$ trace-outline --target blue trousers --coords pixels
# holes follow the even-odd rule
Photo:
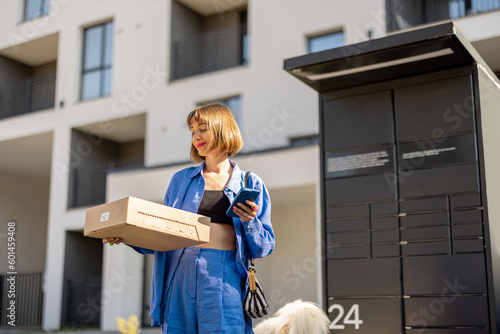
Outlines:
[[[246,278],[238,271],[234,251],[229,251],[196,247],[189,247],[184,249],[177,268],[172,279],[171,286],[167,293],[162,332],[170,334],[175,333],[184,334],[227,333],[253,333],[250,317],[245,315],[242,308],[243,292],[245,288]]]

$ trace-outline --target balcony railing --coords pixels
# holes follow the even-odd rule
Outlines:
[[[141,156],[132,157],[125,159],[123,159],[113,160],[109,162],[107,172],[114,172],[122,170],[141,168],[144,167],[144,159],[143,155]]]
[[[70,168],[69,179],[68,204],[67,203],[68,208],[75,208],[85,206],[92,206],[105,203],[106,191],[106,168],[100,168],[96,167],[91,169],[82,169]]]
[[[405,0],[386,0],[387,12],[387,25],[388,31],[393,31],[407,28],[423,24],[446,20],[451,20],[471,15],[498,10],[500,9],[500,0],[419,0],[415,1]]]
[[[85,206],[91,206],[105,203],[106,193],[106,183],[107,173],[123,170],[139,168],[144,166],[144,160],[143,156],[138,157],[133,157],[126,159],[110,160],[107,167],[104,165],[100,167],[98,165],[91,168],[70,168],[69,178],[68,208],[75,208]]]
[[[171,55],[172,59],[171,66],[171,80],[183,78],[224,69],[245,64],[247,61],[247,44],[246,25],[240,25],[236,26],[232,26],[217,30],[206,32],[178,41],[172,43]]]
[[[15,328],[36,328],[40,328],[42,324],[43,296],[42,285],[43,277],[43,273],[30,273],[28,274],[20,274],[14,275],[16,281],[7,281],[12,275],[0,275],[0,315],[0,328],[14,328],[7,323],[12,319],[6,316],[11,312],[8,310],[11,300],[15,300]],[[14,286],[10,282],[15,282]],[[15,297],[14,296],[11,291],[14,291]]]
[[[55,73],[52,73],[42,76],[11,82],[0,87],[0,119],[6,118],[46,109],[54,108],[55,102],[55,87],[56,77]]]

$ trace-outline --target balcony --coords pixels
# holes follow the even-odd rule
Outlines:
[[[416,1],[406,0],[386,0],[387,16],[387,32],[395,31],[429,23],[446,20],[452,20],[467,16],[498,10],[500,9],[500,0],[420,0]]]
[[[121,143],[76,130],[73,130],[72,139],[72,156],[69,177],[69,185],[68,208],[73,208],[103,204],[106,200],[106,186],[107,172],[112,171],[141,167],[144,165],[144,140],[139,140],[125,143]],[[82,153],[82,147],[90,148],[88,152]]]
[[[16,294],[15,299],[15,321],[13,322],[18,328],[29,329],[27,328],[36,329],[41,328],[42,322],[43,292],[42,288],[43,280],[43,273],[19,273],[15,275]],[[6,316],[9,315],[8,306],[12,298],[9,294],[9,280],[13,276],[1,274],[0,277],[0,305],[4,305],[0,312],[1,316],[0,321],[0,329],[9,329],[14,328],[8,323],[12,319]]]
[[[232,27],[204,33],[176,42],[172,44],[172,59],[171,80],[174,80],[242,65],[247,62],[242,45],[242,36],[246,35],[246,26],[241,26],[237,27]]]
[[[112,170],[114,171],[135,168],[144,166],[145,139],[145,115],[141,114],[120,119],[108,120],[105,124],[101,123],[90,124],[72,129],[68,189],[68,198],[67,205],[68,209],[101,204],[105,203],[106,197],[106,187],[107,173]]]
[[[191,7],[178,1],[172,1],[171,57],[170,81],[242,65],[248,63],[248,44],[246,7],[232,8],[226,11],[213,13],[202,12],[190,2]]]
[[[0,84],[0,119],[26,114],[46,109],[54,108],[55,102],[55,93],[56,73],[50,73],[39,76],[32,76],[17,80],[10,81],[6,79],[3,84]]]
[[[6,118],[30,113],[55,107],[57,59],[58,39],[58,34],[53,34],[19,44],[10,46],[0,50],[0,120]]]

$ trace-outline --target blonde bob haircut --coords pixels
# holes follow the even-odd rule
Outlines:
[[[205,123],[210,133],[210,140],[207,148],[208,150],[217,149],[228,154],[229,157],[233,156],[239,152],[243,145],[243,142],[241,132],[229,108],[219,103],[213,103],[198,107],[190,112],[187,118],[187,124],[189,128],[194,121],[201,123]],[[205,160],[205,157],[200,156],[196,148],[192,143],[190,153],[191,159],[195,162],[201,162]]]

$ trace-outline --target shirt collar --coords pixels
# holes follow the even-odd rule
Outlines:
[[[233,167],[233,170],[229,181],[226,187],[228,189],[235,193],[238,193],[242,186],[241,185],[241,171],[239,167],[235,162],[230,159],[229,160],[230,162]]]
[[[194,168],[188,176],[188,177],[192,178],[196,176],[196,175],[200,173],[202,174],[205,165],[205,161],[203,161],[198,167]]]
[[[230,164],[233,166],[233,169],[230,180],[226,186],[226,188],[230,190],[235,193],[237,193],[241,188],[241,171],[237,164],[233,161],[229,159]],[[193,169],[189,175],[190,178],[192,178],[198,175],[198,174],[202,175],[205,164],[205,160],[200,165]]]

